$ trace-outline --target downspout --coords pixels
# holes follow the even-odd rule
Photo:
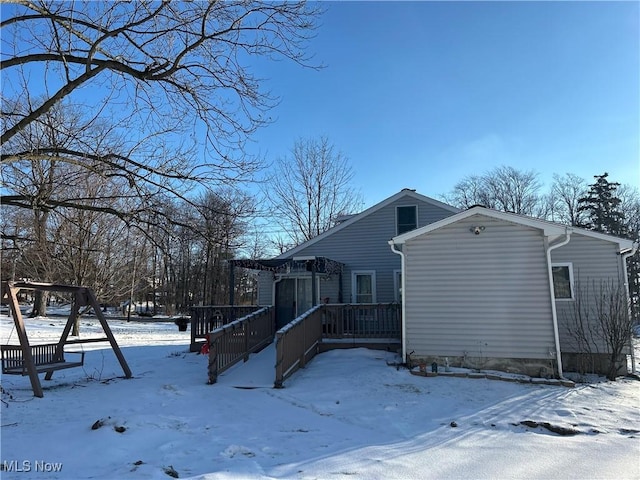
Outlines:
[[[400,250],[396,249],[396,244],[390,239],[389,244],[393,253],[400,255],[401,259],[401,288],[402,292],[401,311],[401,335],[402,353],[402,357],[403,361],[407,362],[406,353],[406,327],[405,302],[406,296],[405,281],[406,277],[405,272],[405,257],[404,253]]]
[[[315,307],[318,303],[317,280],[316,274],[317,268],[316,264],[318,259],[314,259],[312,265],[311,273],[312,289],[312,307]]]
[[[561,379],[564,377],[563,370],[560,346],[558,323],[554,286],[553,281],[552,265],[551,256],[551,251],[569,243],[572,230],[568,226],[565,229],[564,239],[558,243],[552,245],[548,245],[546,249],[547,264],[551,303],[555,345],[558,370],[558,374]]]
[[[272,293],[272,305],[274,308],[274,312],[276,308],[276,295],[277,283],[278,283],[283,280],[283,276],[276,275],[274,272],[273,276]]]
[[[630,250],[626,252],[620,252],[622,260],[623,278],[623,282],[625,289],[625,294],[627,298],[627,302],[630,316],[632,313],[632,307],[630,295],[629,284],[627,270],[627,259],[635,254],[638,248],[638,243],[634,242]],[[630,339],[630,351],[632,367],[631,368],[632,373],[636,374],[635,356],[632,336],[634,335],[631,331],[629,341]]]

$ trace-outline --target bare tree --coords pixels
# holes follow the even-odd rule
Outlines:
[[[293,245],[297,245],[322,233],[334,225],[337,218],[341,215],[351,213],[362,204],[360,197],[351,184],[353,172],[345,156],[336,150],[326,137],[317,139],[299,139],[293,146],[290,156],[278,159],[275,165],[274,174],[267,184],[267,195],[274,213],[285,233]]]
[[[521,171],[509,166],[500,166],[485,174],[485,183],[488,190],[488,194],[490,198],[494,199],[497,209],[510,212],[527,215],[535,215],[537,207],[539,203],[539,195],[540,183],[537,178],[538,174],[532,171]]]
[[[253,200],[246,195],[226,188],[215,195],[209,193],[200,199],[201,219],[199,223],[203,240],[203,253],[202,299],[204,303],[209,305],[224,304],[229,297],[229,289],[233,287],[228,282],[228,261],[232,259],[236,251],[244,245],[248,219],[255,215],[255,206]]]
[[[585,285],[577,275],[575,282],[574,289],[575,299],[567,308],[560,309],[560,315],[561,321],[569,339],[570,346],[576,353],[576,366],[579,374],[592,373],[597,370],[597,361],[596,357],[600,352],[599,332],[595,327],[596,322],[595,317],[591,303],[594,297],[592,297],[588,280]]]
[[[260,81],[247,67],[253,57],[284,57],[304,65],[308,61],[303,47],[313,30],[318,8],[301,3],[232,0],[221,2],[68,2],[24,0],[3,6],[1,71],[3,76],[1,146],[3,167],[46,157],[79,166],[105,178],[125,180],[132,194],[146,199],[165,192],[188,201],[183,192],[192,191],[195,183],[204,189],[246,180],[260,167],[259,159],[248,156],[243,148],[248,136],[267,122],[266,113],[277,100],[261,87]],[[18,137],[64,102],[82,108],[81,123],[85,132],[100,124],[108,127],[110,141],[95,145],[84,135],[65,146],[17,141]],[[48,197],[40,207],[48,209],[61,207],[89,208],[82,200]],[[2,202],[27,208],[34,200],[18,192],[2,192]],[[91,206],[130,220],[145,211],[137,208],[125,212],[107,205]],[[56,123],[59,133],[67,131],[72,124],[68,118]],[[44,75],[44,83],[34,83]]]
[[[476,205],[481,205],[490,208],[495,208],[495,200],[490,196],[485,183],[485,177],[477,175],[470,175],[463,178],[461,181],[457,182],[451,192],[443,195],[443,199],[449,203],[459,208],[466,209]]]
[[[26,214],[32,213],[22,209],[9,208],[3,207],[0,211],[0,263],[0,273],[2,281],[12,280],[18,280],[27,276],[26,272],[23,268],[23,261],[24,249],[27,243],[32,241],[31,228],[33,222],[31,217]]]
[[[82,205],[82,209],[76,217],[94,218],[90,221],[95,224],[95,215],[105,210],[116,210],[121,203],[123,182],[119,179],[108,180],[91,169],[61,160],[60,152],[77,147],[81,143],[100,145],[101,141],[108,138],[108,134],[95,123],[91,129],[85,129],[79,111],[64,105],[55,105],[38,119],[26,126],[13,137],[11,144],[22,149],[31,150],[29,157],[2,164],[4,191],[12,194],[3,196],[3,209],[12,208],[24,209],[33,219],[33,226],[22,241],[22,264],[27,267],[28,277],[43,281],[61,281],[80,285],[86,275],[87,260],[91,255],[83,243],[87,236],[81,234],[82,228],[66,236],[54,225],[56,217],[59,224],[63,216],[67,219],[61,223],[65,226],[74,215],[69,212],[71,204]],[[44,315],[46,311],[45,297],[42,292],[37,292],[32,315]],[[78,249],[71,257],[75,264],[63,266],[65,248]],[[12,228],[10,224],[4,222],[1,229],[4,236]],[[51,152],[45,153],[46,148],[50,148]],[[77,255],[82,251],[87,255]],[[86,231],[90,232],[92,228],[87,227]]]
[[[460,208],[468,208],[474,205],[482,205],[489,208],[526,215],[539,215],[542,202],[539,192],[541,186],[536,171],[521,171],[509,166],[499,166],[481,175],[469,175],[455,185],[452,191],[442,196],[446,201]]]
[[[584,219],[584,212],[579,210],[579,199],[585,196],[588,191],[588,185],[584,179],[576,175],[570,173],[566,173],[562,176],[555,174],[553,176],[553,183],[551,189],[551,196],[553,203],[553,207],[551,220],[569,225],[576,226],[582,223]]]
[[[596,316],[605,342],[608,348],[607,352],[609,356],[609,365],[606,376],[610,380],[615,380],[619,370],[619,365],[625,349],[631,347],[630,343],[632,327],[632,321],[626,289],[624,285],[613,281],[602,281],[596,288]]]
[[[597,280],[585,278],[583,282],[577,281],[574,292],[575,300],[564,312],[562,316],[565,329],[574,342],[574,347],[583,360],[581,365],[584,369],[599,370],[596,366],[601,363],[600,358],[604,359],[606,364],[606,375],[609,380],[615,380],[619,373],[621,366],[626,369],[626,363],[624,355],[625,350],[631,347],[630,343],[633,321],[630,313],[628,296],[625,283],[617,279],[603,279]]]

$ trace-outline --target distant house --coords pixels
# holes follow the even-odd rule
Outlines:
[[[275,305],[277,326],[283,326],[318,303],[383,303],[400,302],[401,268],[400,258],[391,251],[387,243],[390,238],[443,219],[457,213],[458,209],[417,193],[413,190],[405,189],[358,214],[343,217],[336,226],[316,237],[270,260],[261,262],[258,286],[258,304],[263,305]],[[240,267],[252,265],[239,263]]]
[[[396,236],[388,244],[402,258],[403,326],[403,354],[428,363],[435,362],[536,375],[563,375],[563,366],[573,371],[584,353],[584,346],[577,338],[573,313],[578,301],[594,305],[596,294],[578,296],[578,287],[611,282],[623,286],[626,296],[626,258],[634,252],[635,245],[629,240],[481,207],[473,207],[467,210]],[[606,344],[592,338],[591,353],[597,353],[604,364],[607,354]],[[626,373],[626,365],[621,357],[621,367]]]

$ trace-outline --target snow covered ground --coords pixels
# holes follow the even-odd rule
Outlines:
[[[85,367],[56,372],[50,382],[42,380],[45,398],[34,398],[27,377],[2,376],[1,479],[166,479],[172,477],[206,479],[456,479],[556,479],[640,479],[640,381],[628,379],[579,384],[574,388],[463,378],[424,378],[387,364],[397,360],[393,354],[362,349],[333,351],[320,355],[277,390],[272,388],[275,358],[272,346],[223,375],[216,385],[206,385],[206,357],[188,352],[189,332],[179,332],[174,323],[109,322],[135,377],[124,380],[115,356],[101,344],[86,344]],[[43,318],[26,321],[31,343],[56,341],[63,327],[64,319]],[[18,343],[11,318],[0,315],[1,342]],[[558,435],[541,426],[525,426],[522,421],[542,422],[579,431],[573,436]],[[82,336],[98,330],[96,321],[82,320]]]

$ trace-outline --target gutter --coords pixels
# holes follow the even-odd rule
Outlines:
[[[401,259],[401,287],[402,291],[401,312],[401,333],[402,355],[403,362],[407,362],[406,353],[406,328],[405,321],[406,323],[405,306],[406,294],[405,283],[406,279],[405,268],[405,256],[402,250],[398,250],[395,243],[391,240],[388,242],[393,253],[400,255]]]
[[[623,284],[625,288],[625,294],[627,298],[627,302],[629,310],[629,315],[632,315],[631,308],[631,303],[627,270],[627,259],[635,254],[638,248],[638,242],[634,242],[632,246],[629,250],[620,252],[622,260],[623,278]],[[629,340],[631,360],[632,365],[631,370],[633,374],[637,373],[635,360],[635,356],[633,342],[633,334],[631,331],[630,335]]]
[[[551,251],[555,249],[563,246],[569,243],[571,235],[573,231],[571,228],[567,227],[565,229],[564,239],[558,243],[551,245],[551,244],[547,246],[546,251],[548,274],[549,283],[553,325],[557,364],[558,368],[558,373],[560,380],[564,377],[560,345],[557,313],[552,268],[551,255]]]

